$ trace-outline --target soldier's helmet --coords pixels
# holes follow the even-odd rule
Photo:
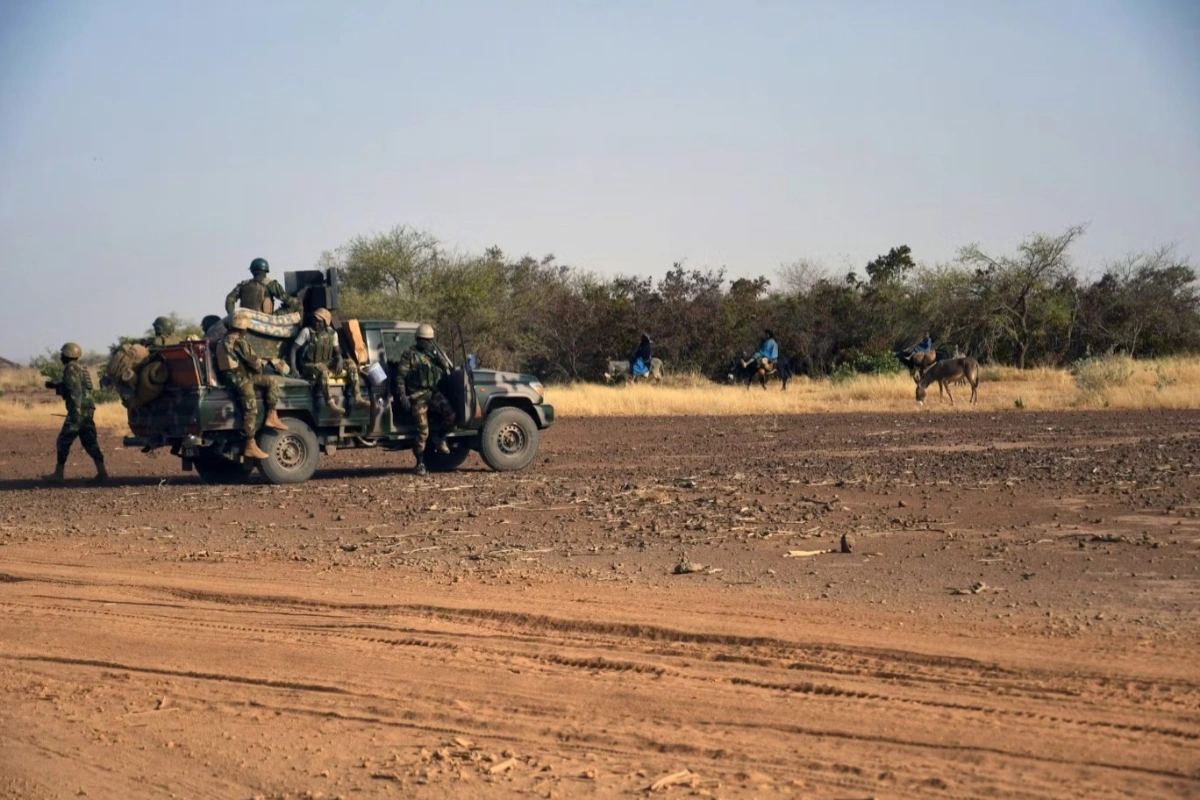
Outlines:
[[[416,334],[416,339],[426,339],[431,340],[435,338],[434,330],[432,326],[426,323],[422,323],[418,328]]]
[[[206,335],[210,329],[221,321],[221,317],[214,315],[206,315],[201,322],[201,329]]]
[[[325,308],[318,308],[313,314],[314,319],[322,322],[327,326],[332,325],[332,314]]]
[[[79,359],[82,355],[82,349],[77,343],[71,342],[67,342],[62,347],[60,353],[62,358],[71,359]]]
[[[168,335],[174,333],[175,329],[175,325],[172,319],[164,316],[160,316],[155,319],[152,326],[156,334],[161,335]]]
[[[254,259],[251,263],[249,268],[252,273],[269,273],[269,262],[265,259],[260,257]]]
[[[250,325],[251,319],[248,313],[243,310],[239,310],[234,313],[231,318],[230,327],[235,330],[243,331],[248,329]]]

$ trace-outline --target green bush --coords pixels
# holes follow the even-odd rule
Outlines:
[[[1132,376],[1135,371],[1130,358],[1122,356],[1107,355],[1086,358],[1076,363],[1073,370],[1077,386],[1087,395],[1101,395],[1108,389],[1124,385]]]
[[[56,382],[61,381],[63,373],[63,366],[58,350],[47,349],[45,354],[33,357],[30,362],[30,367],[37,369],[48,380]]]
[[[831,381],[836,385],[842,384],[856,377],[858,373],[854,368],[852,364],[848,362],[843,362],[835,367],[830,375]]]
[[[98,405],[109,403],[118,402],[120,398],[119,394],[112,388],[101,388],[93,391],[93,400]]]
[[[1154,384],[1157,391],[1161,391],[1166,388],[1175,385],[1178,381],[1178,376],[1167,373],[1165,369],[1160,365],[1156,365],[1155,370],[1155,380]]]

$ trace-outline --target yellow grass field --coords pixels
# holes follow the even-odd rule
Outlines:
[[[662,386],[611,387],[594,384],[552,385],[547,389],[547,401],[553,404],[559,417],[781,414],[839,412],[969,413],[1005,410],[1124,409],[1173,409],[1200,408],[1200,357],[1137,361],[1122,357],[1105,357],[1087,362],[1075,371],[1041,368],[1025,370],[986,366],[981,369],[978,405],[968,406],[969,386],[954,387],[956,406],[938,399],[935,385],[923,407],[915,404],[914,385],[906,373],[884,376],[859,376],[836,385],[828,379],[793,378],[786,393],[774,381],[767,389],[720,385],[695,377],[669,377]],[[63,404],[41,388],[41,377],[32,370],[10,370],[0,374],[0,425],[61,425]],[[95,418],[99,426],[115,429],[126,428],[125,409],[116,402],[99,405]]]
[[[767,388],[719,385],[696,378],[668,378],[662,386],[609,387],[592,384],[547,387],[547,399],[561,417],[780,414],[836,412],[907,412],[916,413],[1015,410],[1019,408],[1041,410],[1084,408],[1139,409],[1200,408],[1200,357],[1137,361],[1122,357],[1107,357],[1084,363],[1078,376],[1067,370],[1041,368],[1025,370],[986,366],[981,369],[977,406],[969,406],[969,386],[954,386],[955,405],[939,400],[935,384],[923,407],[915,403],[915,385],[906,373],[883,376],[864,375],[836,384],[827,379],[794,378],[784,393],[776,381]]]

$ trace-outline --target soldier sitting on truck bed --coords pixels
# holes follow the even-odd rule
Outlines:
[[[268,278],[269,264],[265,258],[255,258],[249,266],[253,277],[240,283],[227,295],[225,307],[227,314],[231,316],[237,306],[269,314],[294,312],[297,308],[297,300],[288,294],[278,282]],[[277,312],[274,305],[277,300],[281,303],[281,307]]]
[[[141,343],[147,347],[177,344],[182,340],[175,333],[176,329],[174,321],[170,317],[158,316],[152,323],[153,335],[142,340]]]
[[[366,404],[361,395],[357,364],[352,359],[344,357],[335,331],[331,328],[332,315],[326,308],[320,308],[313,312],[313,325],[302,330],[292,345],[293,368],[303,377],[314,383],[315,388],[321,393],[330,411],[338,417],[346,413],[331,391],[330,378],[343,377],[354,407],[364,407]]]
[[[245,440],[244,455],[249,458],[264,459],[269,456],[258,447],[255,438],[257,431],[257,409],[256,388],[263,388],[266,412],[264,426],[279,430],[288,430],[277,414],[276,407],[279,396],[277,383],[272,376],[264,374],[264,362],[253,351],[244,337],[244,331],[249,328],[250,318],[246,313],[234,313],[230,325],[231,329],[216,347],[216,362],[223,382],[230,388],[241,407]]]
[[[452,369],[451,365],[434,340],[433,327],[422,323],[416,332],[416,344],[402,354],[393,379],[393,393],[401,409],[412,414],[417,426],[417,436],[414,446],[417,475],[425,475],[424,453],[430,434],[429,414],[433,413],[439,431],[433,441],[438,452],[448,454],[450,450],[442,434],[455,426],[455,413],[449,402],[437,388],[441,380]]]

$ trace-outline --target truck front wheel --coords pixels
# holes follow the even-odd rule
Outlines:
[[[287,432],[265,428],[258,434],[258,444],[269,456],[259,461],[259,468],[266,479],[273,484],[303,483],[315,473],[320,457],[319,443],[313,429],[301,419],[290,417],[283,420],[288,428]]]
[[[488,414],[481,433],[480,454],[487,465],[497,471],[515,471],[527,467],[536,456],[539,442],[539,432],[535,422],[526,412],[514,407],[503,407]]]

